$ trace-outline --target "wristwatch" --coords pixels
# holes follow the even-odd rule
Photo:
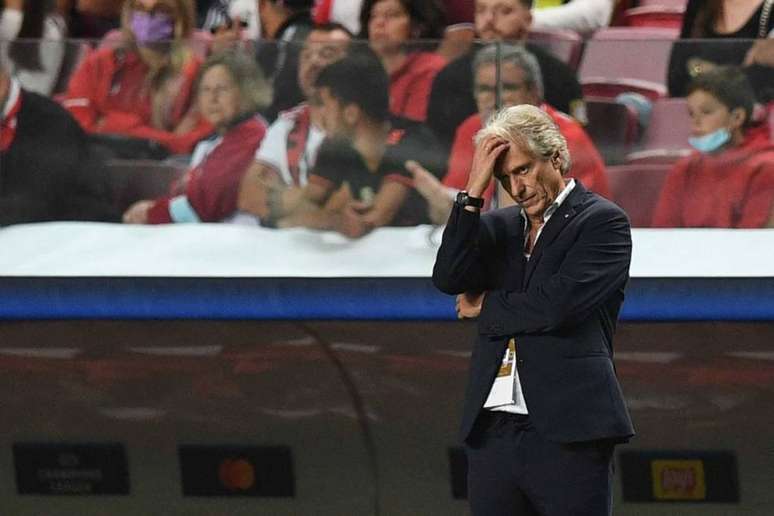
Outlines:
[[[470,206],[477,208],[482,208],[484,205],[484,199],[482,198],[470,196],[467,191],[462,190],[457,194],[455,202],[461,207]]]

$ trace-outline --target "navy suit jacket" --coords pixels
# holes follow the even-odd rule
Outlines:
[[[545,438],[558,442],[576,442],[603,439],[627,441],[634,432],[613,365],[613,336],[628,277],[631,253],[630,225],[625,212],[615,204],[587,190],[576,179],[576,186],[544,227],[529,261],[523,256],[524,226],[518,205],[479,215],[455,205],[445,230],[433,272],[433,283],[441,290],[449,294],[486,291],[473,350],[461,428],[461,439],[467,440],[489,392],[510,337],[515,337],[518,373],[532,424]]]

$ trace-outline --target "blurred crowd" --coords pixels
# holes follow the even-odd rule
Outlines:
[[[333,230],[355,239],[378,227],[445,223],[457,192],[465,189],[474,152],[474,136],[500,107],[529,103],[547,112],[568,142],[572,163],[568,175],[623,206],[639,227],[761,228],[774,226],[774,0],[196,0],[0,0],[0,225],[55,220],[86,220],[142,224],[214,222]],[[665,41],[661,81],[643,81],[636,70],[657,66],[645,50]],[[487,210],[512,203],[493,183],[486,195]],[[582,68],[596,50],[606,76],[584,74]]]

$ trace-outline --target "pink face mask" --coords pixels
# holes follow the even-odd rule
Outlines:
[[[134,11],[131,16],[131,29],[135,37],[137,44],[141,46],[154,43],[169,41],[172,37],[174,30],[174,21],[170,15],[162,13],[153,14],[142,11]]]

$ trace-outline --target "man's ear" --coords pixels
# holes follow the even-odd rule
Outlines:
[[[748,116],[746,110],[741,107],[737,107],[730,111],[730,116],[731,130],[740,129],[743,125]]]
[[[551,161],[554,168],[561,171],[561,158],[558,152],[552,156]]]

